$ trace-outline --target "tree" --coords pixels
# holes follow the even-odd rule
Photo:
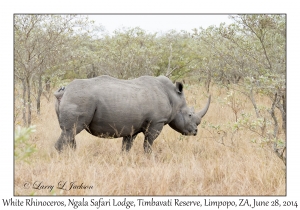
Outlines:
[[[167,33],[162,35],[163,36],[158,37],[158,42],[162,49],[161,60],[159,64],[159,73],[155,75],[163,74],[167,76],[172,78],[172,80],[176,80],[182,78],[186,76],[191,72],[197,69],[198,65],[201,60],[201,56],[198,51],[197,44],[190,34],[184,31],[179,32],[172,30]]]
[[[213,75],[214,80],[220,80],[222,86],[226,86],[228,89],[240,91],[247,96],[252,103],[257,117],[260,123],[257,123],[261,129],[260,137],[266,139],[273,144],[273,149],[278,156],[285,162],[283,152],[279,152],[278,142],[285,142],[279,139],[279,123],[275,113],[276,108],[280,111],[282,119],[282,129],[285,134],[286,116],[286,98],[285,94],[286,86],[286,80],[285,76],[286,70],[285,51],[286,47],[285,24],[285,15],[236,15],[230,17],[236,22],[228,26],[222,24],[218,27],[211,27],[205,30],[203,28],[199,33],[195,33],[199,40],[208,52],[204,52],[205,60],[209,62],[203,62],[202,68],[206,67],[207,63],[212,66],[208,69],[212,72],[208,75]],[[262,94],[270,98],[271,103],[270,107],[263,108],[257,104],[256,99],[257,94]],[[281,151],[285,151],[285,146],[281,144]],[[250,124],[244,125],[253,131]],[[242,119],[238,122],[250,122]],[[268,124],[272,124],[272,128],[265,126]],[[231,83],[237,83],[237,85],[231,85]],[[242,83],[237,82],[242,79]],[[225,78],[225,81],[221,78]]]
[[[82,33],[79,31],[75,31],[76,27],[84,28],[88,23],[88,19],[84,17],[73,15],[14,15],[14,29],[15,37],[14,48],[15,70],[15,77],[21,81],[23,86],[23,124],[29,126],[31,123],[31,112],[32,106],[31,97],[33,94],[32,87],[37,87],[36,95],[37,111],[40,114],[40,100],[43,90],[43,86],[42,82],[43,76],[46,81],[49,89],[49,82],[54,72],[52,71],[49,75],[49,69],[53,70],[58,69],[54,67],[59,65],[65,57],[64,53],[68,50],[70,42],[74,35]]]
[[[114,34],[111,36],[106,36],[102,39],[96,41],[95,52],[97,55],[97,61],[94,66],[96,66],[99,70],[99,74],[105,74],[120,78],[126,79],[131,78],[138,77],[144,75],[153,75],[153,71],[154,73],[158,67],[157,64],[160,58],[159,57],[161,50],[157,44],[156,46],[156,34],[147,34],[145,31],[138,27],[134,28],[126,28],[114,31]]]

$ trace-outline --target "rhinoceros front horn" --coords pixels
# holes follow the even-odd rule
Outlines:
[[[211,96],[211,94],[208,99],[208,101],[206,105],[201,111],[197,113],[197,115],[200,119],[205,115],[208,110],[210,104]]]

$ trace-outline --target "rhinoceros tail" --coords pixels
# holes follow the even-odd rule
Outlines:
[[[56,99],[55,108],[56,112],[58,119],[59,117],[59,108],[60,102],[62,98],[65,91],[65,87],[62,87],[54,93],[55,96],[57,100]]]
[[[60,103],[60,101],[65,91],[65,87],[62,87],[54,93],[55,96]]]

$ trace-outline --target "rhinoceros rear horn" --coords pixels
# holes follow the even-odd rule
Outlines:
[[[197,113],[197,116],[201,119],[207,112],[210,104],[211,96],[211,94],[208,99],[208,101],[206,105],[201,111]]]

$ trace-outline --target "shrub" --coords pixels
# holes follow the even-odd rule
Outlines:
[[[28,160],[27,160],[36,150],[36,146],[33,144],[29,142],[29,140],[30,134],[31,134],[36,131],[35,126],[33,125],[31,126],[26,128],[26,127],[17,126],[15,132],[14,152],[15,160],[22,160],[28,162]]]

